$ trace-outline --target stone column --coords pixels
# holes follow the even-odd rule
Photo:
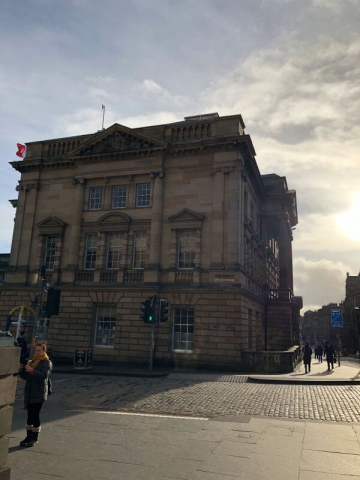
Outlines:
[[[286,300],[290,298],[287,292],[290,288],[290,279],[291,269],[289,263],[289,235],[286,216],[282,216],[279,220],[279,233],[278,237],[279,245],[279,291],[280,289],[279,295],[281,295],[281,299]]]
[[[75,280],[75,271],[79,262],[79,252],[81,233],[81,223],[83,212],[85,179],[79,179],[78,183],[75,186],[74,204],[73,213],[69,237],[64,241],[64,245],[70,246],[67,252],[67,261],[65,257],[63,264],[67,266],[62,272],[62,283],[73,283]]]
[[[154,177],[153,182],[152,214],[151,217],[150,242],[149,260],[146,268],[151,271],[145,271],[144,281],[154,282],[158,282],[158,274],[160,267],[161,240],[162,228],[163,193],[163,175],[161,171]]]
[[[18,193],[19,191],[16,212],[15,221],[13,236],[10,258],[9,266],[12,267],[18,265],[19,258],[20,244],[22,233],[24,218],[25,214],[26,198],[27,192],[17,187]]]
[[[230,171],[225,171],[226,190],[225,211],[225,226],[227,233],[227,246],[225,258],[227,268],[237,268],[240,262],[239,255],[239,224],[240,220],[239,203],[239,175],[237,171],[233,169]]]
[[[71,228],[70,232],[70,236],[67,242],[69,246],[68,261],[68,267],[74,267],[78,265],[78,260],[79,248],[81,233],[81,222],[83,210],[84,196],[84,190],[85,182],[82,178],[75,186],[75,190],[73,216]]]
[[[224,268],[224,196],[224,175],[219,168],[213,175],[213,204],[212,227],[212,247],[211,268]]]

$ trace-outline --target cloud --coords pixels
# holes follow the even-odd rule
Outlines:
[[[293,265],[294,269],[295,279],[294,289],[306,300],[306,306],[303,311],[310,310],[316,310],[330,303],[339,303],[345,298],[345,287],[346,273],[349,272],[349,268],[340,262],[334,262],[323,258],[314,262],[303,257],[299,257],[294,259]]]
[[[314,6],[317,7],[327,8],[336,14],[339,14],[343,12],[345,8],[349,6],[358,7],[358,4],[359,5],[357,0],[312,0]]]
[[[0,253],[10,253],[12,235],[14,226],[14,219],[16,211],[9,202],[7,203],[0,203],[0,217],[2,222],[2,226],[0,230]],[[17,192],[14,192],[13,199],[17,197]]]
[[[166,104],[173,109],[181,108],[185,108],[190,102],[189,97],[185,96],[178,95],[174,95],[160,85],[152,79],[146,79],[141,82],[136,83],[133,88],[134,92],[141,95],[145,99],[151,101],[155,107],[159,107],[161,105]]]

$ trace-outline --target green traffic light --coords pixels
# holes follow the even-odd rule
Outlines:
[[[150,323],[153,319],[153,318],[150,314],[149,319]]]

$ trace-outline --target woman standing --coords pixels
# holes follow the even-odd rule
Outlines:
[[[40,413],[43,403],[47,399],[49,387],[49,378],[52,368],[52,364],[46,352],[46,342],[39,342],[36,346],[33,360],[29,360],[25,367],[19,364],[19,374],[26,381],[24,399],[24,403],[28,413],[26,429],[27,434],[25,439],[20,442],[20,446],[31,447],[38,443],[38,435],[41,430]]]

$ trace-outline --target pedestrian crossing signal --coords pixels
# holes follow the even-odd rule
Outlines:
[[[143,305],[143,308],[141,308],[141,312],[143,313],[140,317],[141,320],[145,323],[154,323],[155,319],[155,316],[154,307],[152,304],[152,297],[148,297],[144,302],[141,302],[141,305]]]
[[[165,323],[167,320],[168,322],[168,311],[167,307],[169,306],[169,303],[162,299],[160,299],[159,314],[159,323]]]

